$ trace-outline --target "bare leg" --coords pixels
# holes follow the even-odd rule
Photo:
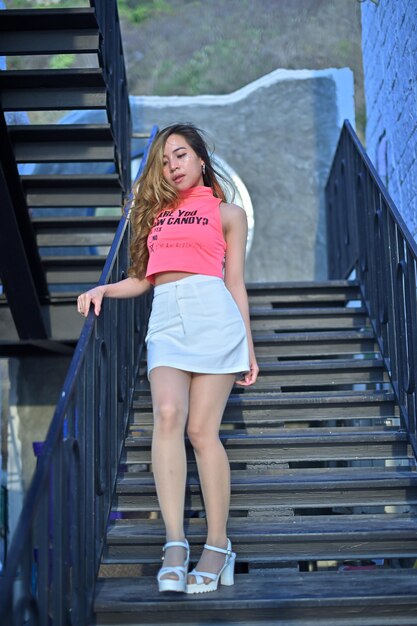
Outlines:
[[[166,541],[184,540],[184,509],[186,470],[186,459],[184,437],[185,426],[188,414],[191,374],[181,370],[164,366],[154,368],[150,373],[150,380],[154,417],[154,424],[152,444],[152,465],[158,498],[166,530]],[[178,547],[171,547],[164,553],[164,567],[184,564],[185,549]],[[167,574],[161,578],[177,579],[176,574]]]
[[[190,401],[187,431],[195,453],[203,496],[206,513],[208,532],[206,543],[222,548],[226,548],[227,544],[226,528],[230,502],[230,466],[225,450],[219,438],[219,429],[225,406],[235,380],[234,374],[193,374],[190,390]],[[195,569],[218,574],[225,560],[225,555],[211,551],[204,550]],[[189,583],[195,582],[193,577],[189,577]]]

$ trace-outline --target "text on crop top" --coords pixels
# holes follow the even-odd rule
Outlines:
[[[222,200],[214,196],[210,187],[198,186],[181,193],[181,200],[179,206],[173,210],[163,210],[157,216],[147,239],[149,254],[146,277],[151,283],[155,285],[155,274],[165,271],[180,271],[223,277],[223,273],[226,244],[224,240],[219,206]]]

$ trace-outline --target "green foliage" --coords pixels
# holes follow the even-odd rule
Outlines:
[[[50,60],[49,65],[50,69],[67,69],[73,66],[75,59],[75,54],[68,53],[64,54],[54,55]]]
[[[240,39],[226,39],[220,40],[214,44],[208,44],[193,52],[188,60],[179,65],[176,60],[166,59],[156,66],[152,76],[155,86],[155,93],[162,96],[174,93],[178,95],[195,95],[203,93],[228,93],[237,76],[244,73],[248,83],[263,74],[264,59],[258,54],[257,39],[262,35],[261,31],[248,28],[245,33],[247,40],[252,42],[251,50],[241,45]]]
[[[138,0],[118,0],[118,8],[120,16],[132,23],[138,24],[161,13],[172,13],[172,9],[165,0],[143,0],[138,4]]]

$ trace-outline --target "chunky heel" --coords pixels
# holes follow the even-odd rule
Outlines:
[[[196,582],[187,584],[186,591],[187,594],[203,593],[217,590],[219,582],[220,581],[222,585],[229,586],[234,585],[234,570],[236,554],[232,552],[232,546],[230,540],[227,538],[227,548],[225,549],[212,546],[205,544],[203,548],[221,553],[226,555],[223,566],[218,574],[214,574],[210,572],[202,572],[194,569],[188,574],[195,577]],[[209,578],[210,582],[206,583],[204,578]]]
[[[236,554],[232,552],[231,556],[226,566],[221,573],[220,580],[221,584],[225,586],[232,586],[234,583],[234,570],[235,566]]]

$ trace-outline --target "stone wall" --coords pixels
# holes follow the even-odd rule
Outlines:
[[[367,117],[366,140],[368,153],[404,218],[413,236],[417,237],[417,116],[416,112],[417,92],[417,3],[406,0],[381,0],[378,5],[370,1],[362,3],[362,22],[363,56]]]
[[[322,71],[300,70],[277,70],[229,95],[185,97],[131,97],[134,131],[149,131],[154,124],[162,127],[175,122],[192,122],[207,131],[215,146],[216,153],[230,165],[243,180],[252,199],[255,223],[253,243],[247,260],[246,281],[279,281],[325,279],[327,275],[326,260],[326,238],[323,190],[343,120],[347,117],[354,126],[353,76],[349,69],[331,69]]]

